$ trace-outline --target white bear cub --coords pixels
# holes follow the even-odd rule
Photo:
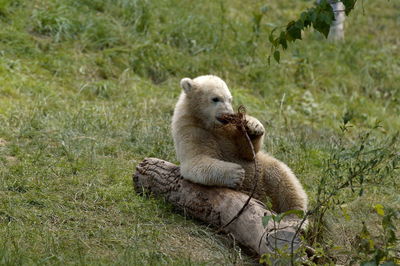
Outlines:
[[[223,124],[217,119],[226,114],[233,114],[232,101],[232,96],[225,82],[216,76],[208,75],[198,77],[192,80],[188,78],[182,79],[180,84],[183,90],[175,109],[172,121],[172,132],[178,159],[181,164],[181,173],[184,178],[196,183],[213,186],[222,186],[234,188],[239,186],[242,182],[245,176],[245,171],[240,165],[233,163],[221,160],[218,154],[218,144],[213,133],[214,128]]]
[[[307,210],[307,196],[297,178],[285,164],[261,150],[265,131],[263,126],[256,118],[246,115],[247,126],[246,131],[253,145],[259,172],[255,175],[255,170],[253,160],[253,150],[244,134],[233,125],[225,124],[222,116],[234,113],[232,105],[232,96],[225,82],[217,76],[207,75],[193,79],[187,78],[182,79],[180,83],[183,90],[176,105],[172,121],[172,133],[178,159],[181,164],[181,175],[187,180],[209,186],[218,186],[234,188],[246,193],[251,191],[256,177],[258,181],[254,197],[260,200],[271,199],[273,209],[278,212],[282,212],[293,209]]]

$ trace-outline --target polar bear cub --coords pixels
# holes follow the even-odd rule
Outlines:
[[[172,133],[177,156],[181,164],[181,174],[184,178],[193,182],[209,186],[230,187],[249,194],[254,184],[254,173],[253,152],[244,134],[233,125],[225,125],[222,117],[227,114],[233,114],[232,96],[225,82],[217,76],[207,75],[193,79],[185,78],[181,80],[180,85],[183,90],[176,105],[172,120]],[[253,145],[259,170],[257,174],[257,185],[255,198],[261,200],[271,199],[273,209],[278,212],[282,212],[293,209],[307,210],[307,196],[299,181],[288,167],[283,163],[261,150],[265,130],[263,126],[256,118],[246,115],[247,125],[246,131]]]

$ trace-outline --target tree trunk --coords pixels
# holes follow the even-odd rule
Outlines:
[[[209,187],[193,183],[181,178],[179,167],[171,163],[155,158],[147,158],[136,167],[136,172],[133,177],[135,190],[139,193],[151,193],[157,196],[161,196],[165,198],[181,211],[195,218],[212,225],[216,228],[220,228],[227,224],[242,208],[248,197],[248,195],[227,188]],[[271,219],[265,228],[262,224],[262,217],[266,215],[272,215],[270,211],[266,210],[264,205],[259,201],[252,199],[247,206],[241,215],[228,226],[222,229],[223,232],[232,234],[235,239],[243,245],[253,250],[260,255],[267,253],[274,254],[276,249],[286,249],[289,253],[292,246],[294,251],[300,246],[300,242],[297,236],[293,239],[296,234],[297,226],[299,223],[299,219],[284,219],[279,224],[275,224]]]
[[[332,23],[330,27],[329,36],[328,34],[328,39],[332,41],[340,41],[344,40],[344,32],[345,12],[345,8],[344,4],[340,1],[332,0],[328,0],[328,1],[332,8],[334,13],[335,19]],[[320,1],[322,0],[318,0],[318,3],[322,2]]]

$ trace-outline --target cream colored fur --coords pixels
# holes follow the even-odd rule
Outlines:
[[[254,170],[253,154],[245,136],[235,126],[222,124],[218,119],[224,114],[233,114],[232,96],[225,82],[216,76],[208,75],[198,77],[194,79],[185,78],[180,82],[183,90],[176,105],[172,121],[172,133],[178,159],[181,164],[181,173],[184,178],[196,183],[212,186],[230,187],[248,193],[252,190],[254,182]],[[260,171],[257,175],[258,181],[255,197],[260,200],[271,198],[273,209],[278,212],[283,212],[293,209],[307,210],[307,196],[298,180],[288,166],[261,150],[264,134],[264,127],[256,118],[246,115],[248,126],[247,133],[251,138],[256,154],[256,158]]]

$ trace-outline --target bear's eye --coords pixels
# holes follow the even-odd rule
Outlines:
[[[213,97],[215,98],[212,98],[212,101],[216,103],[220,101],[221,100],[217,97]]]

